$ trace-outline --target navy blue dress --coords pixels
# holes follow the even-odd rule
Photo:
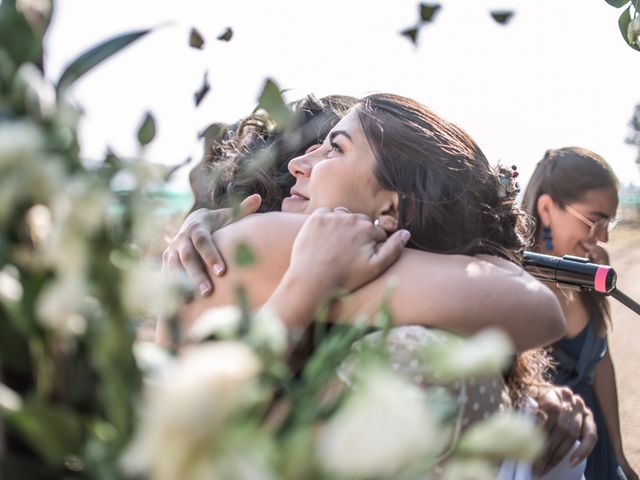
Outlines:
[[[577,337],[560,339],[553,347],[552,354],[557,364],[556,370],[554,374],[554,383],[570,387],[574,392],[582,397],[586,404],[593,412],[597,428],[598,440],[594,449],[587,460],[585,474],[586,480],[618,480],[617,472],[618,463],[612,449],[602,411],[595,395],[593,384],[595,368],[606,352],[606,340],[597,334],[597,322],[592,318]]]

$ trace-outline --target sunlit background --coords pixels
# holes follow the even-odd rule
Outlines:
[[[56,80],[67,62],[100,40],[132,29],[154,26],[158,29],[79,81],[71,94],[87,113],[80,132],[84,156],[99,158],[108,146],[123,155],[137,153],[135,133],[146,109],[152,111],[157,118],[158,136],[146,154],[151,160],[173,165],[200,154],[196,134],[213,121],[231,122],[252,111],[265,78],[271,77],[293,100],[308,93],[362,95],[375,91],[388,91],[416,98],[464,128],[476,139],[490,159],[518,165],[525,182],[546,149],[575,145],[591,149],[607,158],[624,184],[640,184],[640,169],[635,162],[636,149],[624,143],[634,106],[640,99],[634,79],[640,78],[640,54],[623,43],[617,24],[618,11],[603,0],[444,0],[435,21],[420,31],[417,48],[398,32],[417,23],[417,0],[392,1],[332,0],[317,2],[286,0],[275,1],[117,0],[109,1],[59,0],[47,42],[46,73]],[[201,85],[207,71],[212,90],[197,109],[192,96]],[[499,7],[516,11],[507,25],[497,24],[488,13]],[[197,27],[206,40],[203,51],[188,47],[190,27]],[[175,190],[188,191],[185,166],[170,185]],[[215,38],[230,26],[235,34],[228,43]]]

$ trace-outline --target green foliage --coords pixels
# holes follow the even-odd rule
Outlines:
[[[259,97],[259,107],[265,110],[276,125],[276,129],[281,131],[287,129],[293,124],[294,116],[292,112],[288,107],[283,99],[279,88],[271,79],[267,79],[264,85],[261,93]]]
[[[24,63],[31,63],[42,66],[42,38],[37,35],[29,24],[27,20],[22,14],[16,10],[16,0],[4,0],[0,5],[0,45],[9,55],[13,62],[17,65]]]
[[[251,265],[255,263],[257,259],[252,249],[245,243],[239,243],[236,247],[234,257],[235,264],[240,267],[246,267]]]
[[[629,0],[605,0],[608,4],[618,8],[622,7],[626,5],[631,1]]]
[[[146,112],[142,122],[138,130],[137,137],[138,141],[140,145],[145,146],[150,143],[155,138],[156,132],[155,120],[153,116],[150,112]]]
[[[513,11],[503,10],[495,10],[490,12],[492,17],[497,23],[502,25],[506,25],[512,20],[514,13]]]
[[[189,45],[194,48],[198,49],[202,49],[204,45],[205,42],[203,37],[202,36],[199,31],[194,28],[192,28],[190,32]]]
[[[632,8],[631,4],[628,8],[623,11],[619,18],[618,23],[621,34],[627,44],[632,48],[636,50],[640,51],[640,47],[638,46],[637,41],[630,39],[630,25],[633,20],[631,13]],[[637,40],[637,34],[636,37]]]
[[[62,92],[74,83],[78,79],[91,70],[115,54],[128,46],[132,43],[150,33],[153,29],[145,29],[120,35],[110,39],[90,49],[81,55],[70,64],[63,72],[58,81],[57,88],[59,92]]]
[[[205,72],[202,85],[198,91],[194,95],[195,106],[197,107],[202,101],[208,93],[210,89],[210,85],[208,81],[208,74],[209,73]]]
[[[438,4],[434,4],[420,3],[419,6],[419,10],[420,18],[422,22],[432,22],[435,18],[436,14],[440,11],[442,5]]]
[[[82,423],[78,415],[70,410],[35,401],[26,404],[19,411],[10,413],[6,417],[9,426],[20,432],[23,438],[29,442],[53,467],[59,468],[63,466],[66,458],[70,455],[80,453],[83,448],[83,428]]]
[[[415,45],[417,45],[418,28],[416,27],[412,27],[401,31],[400,33],[401,35],[406,37]]]
[[[224,32],[221,33],[217,38],[218,40],[227,42],[231,40],[233,36],[233,31],[231,27],[227,27]]]

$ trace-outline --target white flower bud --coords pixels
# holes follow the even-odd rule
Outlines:
[[[473,425],[465,432],[457,447],[457,451],[464,454],[496,459],[510,459],[520,461],[532,461],[540,455],[544,447],[545,437],[543,433],[534,423],[533,419],[521,413],[511,412],[501,412],[494,415],[487,420]]]
[[[0,123],[0,172],[7,166],[20,165],[28,161],[34,157],[40,155],[45,143],[43,132],[32,121],[19,120],[21,121],[4,122]]]
[[[187,334],[188,339],[198,342],[202,341],[212,336],[223,339],[228,339],[232,338],[237,334],[241,320],[241,310],[236,306],[230,305],[221,307],[207,309],[198,316]]]
[[[22,400],[19,395],[3,383],[0,383],[0,411],[16,411],[22,408]]]
[[[33,64],[28,63],[20,66],[17,71],[14,82],[14,89],[16,93],[24,102],[28,111],[33,113],[37,118],[44,119],[51,119],[54,115],[56,111],[56,93],[54,88],[43,76],[42,72]]]
[[[160,266],[149,263],[141,263],[131,268],[127,272],[121,288],[121,296],[125,307],[130,314],[136,316],[155,316],[166,317],[174,314],[182,303],[180,296],[184,288],[181,277],[168,275],[161,272]]]
[[[326,469],[337,474],[356,477],[392,477],[397,473],[416,464],[429,464],[446,446],[450,440],[450,433],[441,427],[437,416],[430,411],[426,394],[420,388],[402,380],[386,370],[376,370],[365,373],[362,383],[358,384],[356,390],[339,412],[327,424],[319,436],[319,456]]]
[[[211,464],[211,451],[207,449],[235,413],[254,398],[252,392],[261,367],[258,358],[246,345],[236,342],[213,342],[190,348],[172,365],[167,369],[159,381],[147,384],[141,422],[132,442],[122,458],[121,465],[126,472],[133,475],[147,473],[151,480],[218,478],[211,476],[202,476]]]
[[[50,282],[46,285],[36,301],[36,315],[40,322],[45,326],[63,335],[74,336],[83,334],[86,329],[86,319],[81,315],[82,303],[86,295],[86,281],[83,277],[71,276],[66,276]]]
[[[628,25],[627,30],[627,38],[630,43],[636,43],[640,34],[640,17],[636,16]]]
[[[484,377],[501,373],[504,368],[508,365],[514,350],[512,342],[504,332],[496,329],[486,329],[467,340],[460,337],[442,332],[443,339],[439,342],[432,342],[425,347],[425,360],[437,377],[443,380],[452,380],[461,378]]]
[[[14,266],[6,265],[0,272],[0,301],[7,302],[17,302],[22,298],[23,292],[22,284],[20,283],[18,270]]]

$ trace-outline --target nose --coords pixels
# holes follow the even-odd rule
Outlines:
[[[288,169],[291,174],[296,178],[301,177],[306,177],[310,176],[313,166],[312,153],[317,150],[317,148],[310,147],[303,155],[296,157],[289,161],[288,165]]]
[[[595,233],[594,237],[595,236],[596,240],[604,243],[608,242],[609,239],[608,230],[606,226],[604,228],[596,229]]]

